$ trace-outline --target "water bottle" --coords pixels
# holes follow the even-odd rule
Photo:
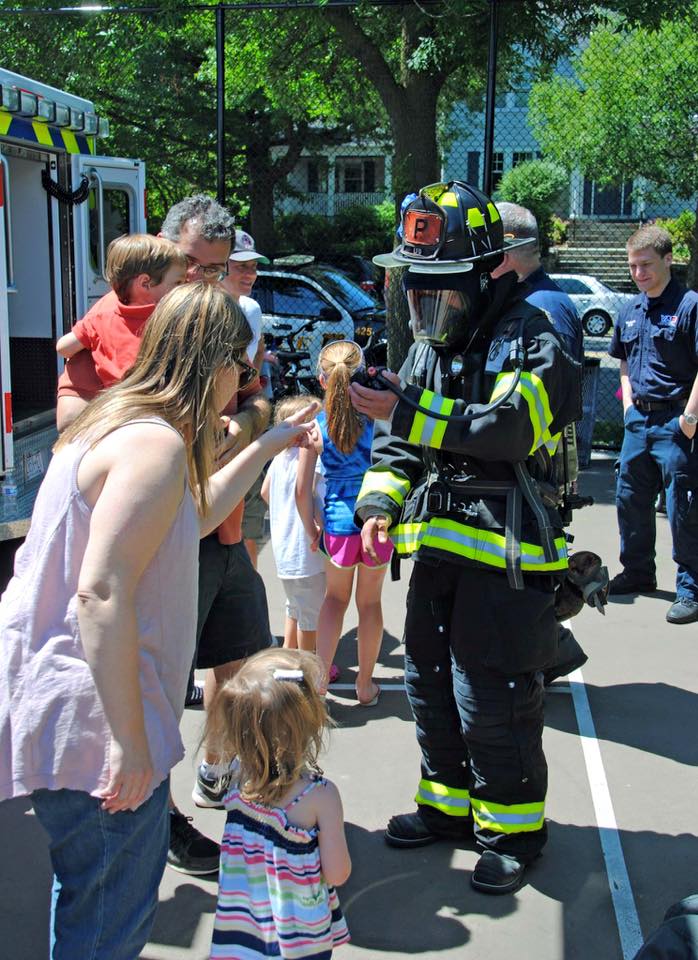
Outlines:
[[[17,519],[19,511],[19,485],[12,469],[6,471],[0,486],[0,491],[2,515],[2,519],[6,521]]]

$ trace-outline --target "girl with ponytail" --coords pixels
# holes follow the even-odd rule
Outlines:
[[[342,630],[344,616],[356,583],[355,598],[358,611],[358,673],[356,681],[356,695],[360,706],[372,706],[377,702],[380,689],[373,679],[373,672],[380,648],[383,629],[381,594],[385,572],[392,550],[391,542],[377,545],[378,565],[362,549],[359,529],[354,523],[354,507],[364,474],[370,465],[373,422],[356,413],[350,399],[349,390],[352,374],[365,363],[362,350],[355,342],[343,340],[330,343],[320,353],[318,368],[320,382],[325,392],[325,409],[317,418],[313,444],[300,451],[296,494],[297,506],[313,550],[319,549],[325,555],[326,577],[326,594],[319,616],[317,632],[317,652],[325,667],[326,683]],[[313,479],[318,455],[321,460],[326,483],[322,527],[318,526],[313,512]]]

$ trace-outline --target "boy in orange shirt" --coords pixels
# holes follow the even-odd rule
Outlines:
[[[59,338],[56,347],[58,353],[67,359],[84,350],[91,351],[96,373],[103,386],[108,387],[121,380],[126,372],[135,362],[145,324],[159,301],[174,287],[186,281],[186,258],[176,245],[166,239],[143,234],[134,234],[116,238],[108,247],[105,273],[113,289],[98,301],[73,327],[72,331]]]

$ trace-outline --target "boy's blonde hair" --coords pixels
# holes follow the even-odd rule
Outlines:
[[[214,469],[215,446],[220,423],[216,400],[216,378],[220,371],[234,366],[237,360],[243,357],[252,337],[252,331],[240,307],[218,286],[202,282],[195,282],[176,287],[158,303],[146,325],[135,364],[121,381],[98,395],[58,440],[54,450],[78,439],[93,446],[111,432],[137,419],[162,418],[189,438],[187,448],[189,483],[202,515],[207,511],[207,482]]]
[[[349,340],[340,340],[329,343],[321,350],[318,362],[319,372],[324,376],[326,383],[326,392],[325,405],[328,435],[339,451],[345,454],[352,452],[364,428],[364,422],[356,411],[351,402],[349,391],[352,375],[364,362],[363,352],[358,344]]]
[[[275,804],[307,768],[321,774],[317,761],[323,745],[324,733],[330,722],[318,689],[324,674],[323,664],[314,654],[298,650],[271,648],[250,657],[234,677],[222,687],[208,713],[204,739],[209,748],[227,763],[237,758],[240,765],[240,791],[244,798],[269,806]],[[274,678],[275,671],[302,671],[302,680]]]
[[[307,395],[294,395],[283,398],[276,403],[274,410],[274,424],[278,425],[282,422],[300,411],[316,398]],[[313,420],[318,411],[316,409],[307,416],[305,423]]]
[[[129,290],[131,281],[141,274],[147,274],[155,284],[159,284],[170,267],[177,265],[186,268],[187,263],[186,256],[175,244],[164,238],[152,236],[148,234],[132,234],[118,237],[109,244],[107,251],[105,275],[117,296],[124,303],[129,303]]]

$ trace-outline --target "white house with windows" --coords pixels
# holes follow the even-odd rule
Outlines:
[[[303,211],[331,217],[346,207],[376,204],[391,196],[391,150],[382,143],[347,144],[318,154],[302,156],[287,181],[288,193],[277,197],[275,208],[279,214]],[[570,178],[569,194],[559,215],[574,219],[640,220],[663,216],[674,216],[691,205],[691,201],[679,200],[673,194],[643,191],[641,180],[603,187],[576,171]],[[504,173],[522,162],[541,157],[540,147],[528,124],[528,104],[530,89],[526,86],[498,95],[496,100],[493,160],[493,182],[495,190]],[[448,126],[448,143],[443,152],[442,179],[463,179],[475,184],[482,184],[484,168],[484,111],[470,111],[463,101],[454,105]]]
[[[277,213],[306,212],[331,217],[347,207],[379,204],[390,195],[391,175],[391,156],[385,154],[382,145],[379,149],[376,144],[348,144],[322,154],[303,155],[287,179],[288,194],[278,197],[275,206]]]

